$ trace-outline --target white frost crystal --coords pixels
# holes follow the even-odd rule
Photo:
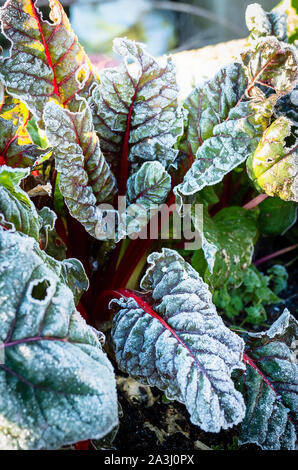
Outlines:
[[[5,361],[0,366],[0,449],[20,450],[35,449],[55,449],[64,445],[91,438],[98,439],[110,432],[118,424],[118,412],[115,380],[112,366],[103,351],[97,336],[76,311],[72,292],[61,280],[62,266],[39,249],[38,245],[32,238],[13,232],[0,230],[0,348],[5,347]]]
[[[245,414],[245,405],[241,394],[235,389],[231,376],[233,369],[243,369],[242,356],[244,342],[226,327],[217,313],[207,286],[193,268],[175,251],[168,249],[163,249],[162,253],[152,253],[148,259],[150,266],[141,283],[143,289],[152,293],[153,308],[160,320],[147,313],[133,298],[124,298],[112,301],[112,305],[119,311],[115,314],[112,333],[117,361],[121,368],[142,382],[163,389],[169,399],[175,399],[185,404],[190,414],[191,421],[206,431],[215,432],[228,428],[242,421]]]

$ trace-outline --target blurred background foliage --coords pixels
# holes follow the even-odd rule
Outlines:
[[[247,33],[245,22],[245,8],[254,0],[174,0],[168,1],[156,0],[60,0],[70,18],[72,26],[86,50],[90,54],[109,54],[111,50],[113,37],[124,36],[146,43],[150,52],[154,55],[160,55],[167,52],[175,52],[190,49],[197,49],[207,45],[245,37]],[[258,0],[266,11],[271,10],[276,4],[277,0]],[[48,14],[48,0],[39,0],[37,4],[42,8],[45,18]],[[8,46],[2,38],[2,46]]]

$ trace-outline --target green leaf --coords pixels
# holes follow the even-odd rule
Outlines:
[[[2,84],[0,84],[0,94],[4,96],[0,105],[0,165],[5,164],[12,167],[32,167],[36,162],[40,158],[47,155],[50,151],[50,149],[45,150],[34,144],[28,132],[27,125],[30,115],[30,113],[26,106],[18,100],[7,95]]]
[[[248,92],[254,91],[253,88],[257,85],[265,88],[265,90],[272,90],[277,94],[284,95],[291,92],[296,84],[298,76],[298,60],[297,51],[295,47],[279,41],[274,37],[268,38],[261,38],[249,49],[244,51],[241,55],[242,61],[250,84]]]
[[[83,292],[88,290],[89,286],[89,281],[82,264],[79,260],[73,258],[69,258],[62,261],[61,266],[62,270],[61,273],[61,277],[66,285],[70,288],[73,294],[74,298],[75,305],[77,305]]]
[[[40,12],[36,6],[36,0],[8,0],[0,13],[0,18],[2,22],[2,31],[12,44],[10,57],[5,58],[0,69],[0,74],[10,94],[19,98],[24,102],[42,125],[42,115],[44,107],[49,100],[53,100],[73,111],[77,111],[80,105],[79,97],[88,97],[90,88],[97,80],[85,51],[80,45],[76,36],[72,30],[67,16],[58,0],[50,0],[50,21],[44,21]]]
[[[94,130],[90,109],[86,101],[81,101],[81,111],[73,113],[52,102],[47,104],[44,111],[44,119],[47,137],[53,148],[55,153],[56,168],[59,173],[59,187],[72,216],[78,220],[92,236],[98,238],[107,236],[103,228],[105,224],[103,210],[97,207],[99,203],[106,202],[112,198],[116,190],[116,181],[100,149],[98,138]]]
[[[13,224],[16,230],[17,230],[33,237],[39,242],[39,231],[40,227],[38,214],[33,203],[32,202],[25,191],[20,188],[21,181],[29,175],[30,171],[29,169],[15,169],[5,166],[0,166],[0,222],[6,226],[6,224]]]
[[[287,18],[287,33],[289,38],[289,42],[294,43],[298,38],[298,7],[297,0],[282,0],[273,11],[276,11],[282,14],[286,14]]]
[[[157,62],[152,56],[148,54],[143,45],[127,39],[117,38],[114,42],[114,52],[123,57],[123,62],[118,68],[109,68],[102,71],[100,75],[100,83],[92,93],[91,104],[94,114],[94,125],[100,139],[102,150],[107,160],[113,167],[119,176],[124,179],[123,170],[126,166],[127,161],[134,163],[138,167],[145,161],[157,160],[163,164],[165,168],[174,163],[178,153],[173,147],[183,130],[183,116],[177,102],[178,90],[174,65],[170,57],[164,57]]]
[[[286,269],[283,265],[279,265],[277,264],[268,269],[268,273],[270,276],[270,280],[273,284],[273,290],[277,295],[281,292],[287,288],[288,278],[288,273]]]
[[[213,301],[218,308],[229,318],[233,320],[241,314],[246,322],[256,325],[263,324],[267,317],[264,306],[270,304],[276,303],[281,301],[269,287],[269,283],[273,280],[274,284],[278,276],[274,274],[270,274],[270,276],[265,276],[252,264],[243,271],[241,286],[236,287],[224,285],[216,288],[213,295]]]
[[[289,202],[284,201],[277,197],[275,198],[268,198],[263,201],[259,205],[260,213],[258,221],[258,227],[262,234],[270,236],[275,236],[286,233],[289,229],[293,226],[297,219],[297,203],[289,201]]]
[[[212,218],[208,214],[207,209],[204,210],[202,231],[198,223],[194,218],[194,225],[200,232],[202,236],[202,248],[208,265],[208,269],[205,274],[205,280],[214,288],[221,287],[228,285],[236,287],[241,284],[244,271],[251,263],[254,246],[254,241],[257,231],[257,211],[249,211],[236,206],[223,209]]]
[[[125,212],[120,215],[120,222],[118,230],[118,239],[130,235],[137,234],[142,228],[146,226],[150,216],[154,216],[154,211],[156,211],[161,204],[165,202],[168,194],[171,189],[171,177],[162,164],[158,162],[145,162],[136,173],[135,173],[127,180],[127,200],[128,206]]]
[[[118,414],[115,381],[112,367],[102,349],[96,334],[85,322],[75,308],[72,292],[61,280],[61,264],[45,255],[32,238],[16,233],[0,230],[0,352],[5,353],[0,365],[0,450],[55,449],[64,445],[91,438],[98,439],[110,432],[118,423]]]
[[[113,321],[112,335],[116,358],[120,368],[145,384],[156,386],[165,392],[166,398],[184,403],[188,410],[192,422],[208,432],[216,432],[233,426],[242,420],[245,412],[242,396],[235,390],[231,377],[233,369],[243,369],[242,352],[243,344],[241,338],[225,327],[212,302],[208,287],[193,268],[174,250],[163,249],[162,253],[153,253],[147,258],[150,265],[141,282],[141,286],[148,296],[123,290],[120,300],[113,300],[112,305],[116,311]]]
[[[182,183],[174,188],[176,199],[178,206],[182,206],[183,202],[195,194],[206,186],[213,185],[221,181],[226,174],[245,160],[250,155],[254,152],[264,131],[268,125],[270,117],[273,111],[274,97],[271,97],[261,103],[257,103],[253,101],[247,101],[243,92],[242,100],[238,100],[231,108],[225,108],[228,112],[228,116],[223,115],[223,120],[214,126],[212,130],[212,136],[206,139],[199,147],[195,156],[195,160],[190,169],[186,174]],[[225,88],[226,81],[221,88],[217,87],[219,95],[227,93],[228,97],[231,92],[229,87]],[[230,76],[230,73],[235,71],[234,65],[227,67],[225,76]],[[243,72],[240,81],[240,87],[243,82]],[[229,82],[234,78],[233,73]],[[213,86],[213,81],[208,86]],[[206,113],[206,119],[208,119],[208,113]]]
[[[195,88],[184,102],[184,107],[187,111],[187,121],[185,134],[179,142],[179,149],[191,156],[195,156],[200,146],[208,139],[214,135],[214,127],[223,122],[228,118],[230,110],[235,107],[242,98],[248,84],[246,76],[240,63],[236,62],[221,69],[213,79],[206,82],[203,86]]]
[[[39,214],[40,226],[43,229],[47,232],[54,229],[56,220],[57,220],[57,216],[54,211],[53,211],[49,208],[45,206],[37,213]]]
[[[241,427],[240,444],[255,443],[267,450],[294,450],[296,438],[294,422],[297,418],[298,406],[297,394],[298,390],[298,368],[295,347],[297,343],[298,324],[294,317],[286,310],[267,331],[260,333],[247,333],[246,338],[246,356],[247,368],[246,373],[240,380],[240,388],[244,395],[246,402],[246,415]]]
[[[27,128],[28,134],[29,134],[34,144],[35,144],[42,148],[47,148],[48,144],[44,131],[40,129],[37,125],[36,119],[37,118],[33,117],[28,121]]]
[[[261,37],[274,36],[281,41],[288,42],[287,31],[287,18],[286,14],[278,11],[265,12],[260,4],[255,3],[248,6],[246,10],[246,23],[248,28],[250,32],[250,39],[255,40]]]
[[[238,71],[234,64],[225,68],[223,72],[216,76],[207,86],[215,90],[215,104],[210,107],[212,117],[213,109],[217,110],[218,121],[211,117],[211,126],[209,127],[210,114],[208,115],[209,107],[203,112],[203,126],[201,122],[201,106],[200,96],[204,107],[204,94],[199,90],[192,92],[198,98],[192,101],[194,108],[191,113],[191,120],[195,115],[199,116],[199,132],[191,131],[191,139],[196,139],[197,133],[200,146],[194,156],[194,163],[186,174],[183,182],[174,189],[178,205],[181,209],[184,201],[206,186],[213,185],[222,180],[223,176],[244,161],[253,154],[265,129],[269,125],[274,106],[279,96],[291,92],[296,83],[298,75],[298,60],[295,48],[279,41],[273,37],[268,38],[264,37],[254,43],[252,48],[246,50],[241,54],[243,69],[238,64]],[[241,97],[235,103],[235,85],[231,88],[230,82],[235,81],[235,71],[238,75],[238,83],[240,90],[245,87],[245,74],[248,81]],[[221,108],[218,103],[230,103],[230,106],[224,106],[224,116],[221,116]],[[206,140],[203,141],[200,129],[207,129]],[[269,98],[265,99],[265,95],[260,87],[272,93]],[[223,82],[219,88],[219,80]],[[191,142],[187,145],[191,148]]]
[[[47,254],[56,259],[61,261],[65,259],[66,255],[67,247],[54,228],[57,217],[55,213],[52,210],[45,206],[38,212],[40,225],[40,232],[39,234],[41,247],[45,250]]]
[[[291,133],[291,122],[285,117],[281,117],[274,121],[271,125],[265,132],[254,154],[248,160],[247,164],[249,176],[253,180],[257,187],[270,196],[277,196],[286,201],[294,201],[298,202],[298,165],[297,142],[291,148],[287,148],[285,140]]]

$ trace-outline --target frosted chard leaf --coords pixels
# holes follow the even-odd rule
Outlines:
[[[73,294],[75,304],[77,305],[83,292],[88,290],[89,286],[89,282],[86,274],[82,264],[79,260],[73,258],[69,258],[61,261],[61,269],[62,267],[61,275],[64,282],[71,290]]]
[[[94,123],[100,139],[102,149],[107,159],[118,172],[123,185],[120,189],[121,194],[125,193],[125,185],[129,172],[129,163],[135,163],[138,167],[145,161],[159,160],[165,167],[175,162],[177,151],[173,149],[178,136],[182,134],[183,126],[183,119],[177,103],[178,88],[176,82],[175,70],[171,58],[163,58],[159,63],[146,52],[141,44],[125,39],[118,38],[114,42],[114,51],[124,58],[124,63],[115,69],[110,68],[103,71],[100,76],[100,83],[92,93],[91,104],[94,110]],[[133,66],[127,64],[129,60],[133,60]]]
[[[254,239],[257,233],[257,220],[258,214],[253,211],[249,211],[237,206],[223,209],[217,213],[214,217],[210,217],[206,209],[203,218],[202,243],[202,247],[208,267],[205,273],[204,277],[213,288],[228,286],[236,287],[240,285],[243,278],[244,270],[251,264],[254,247]],[[198,228],[197,221],[193,217],[194,225]]]
[[[4,164],[13,167],[31,167],[36,162],[38,158],[47,154],[50,150],[44,150],[33,144],[26,127],[30,117],[30,113],[26,106],[17,99],[11,97],[5,94],[4,89],[0,84],[0,93],[2,97],[0,107],[0,165]]]
[[[162,164],[158,162],[145,162],[136,173],[135,173],[127,180],[127,193],[126,197],[128,206],[125,212],[121,214],[118,232],[118,239],[130,235],[137,234],[142,228],[146,226],[150,218],[162,203],[164,203],[171,188],[171,177]]]
[[[267,90],[273,90],[276,94],[284,95],[291,92],[296,84],[298,76],[298,59],[296,49],[292,46],[279,41],[274,37],[268,38],[260,38],[252,47],[241,54],[243,64],[250,84],[247,93],[250,93],[256,85],[263,87]]]
[[[201,87],[194,88],[184,103],[184,107],[187,111],[187,124],[184,136],[179,143],[179,149],[188,154],[190,158],[194,158],[200,146],[208,139],[213,136],[214,127],[227,119],[231,108],[235,107],[242,98],[247,86],[247,78],[240,63],[235,63],[225,67],[218,72],[214,79],[208,81]]]
[[[297,343],[298,324],[294,317],[286,310],[267,331],[262,333],[248,334],[246,338],[246,359],[247,367],[246,374],[239,380],[240,388],[244,395],[246,402],[246,416],[241,426],[240,443],[255,443],[264,449],[273,450],[285,449],[294,450],[296,438],[294,423],[298,415],[298,402],[297,398],[298,386]]]
[[[243,101],[230,111],[227,119],[213,128],[213,136],[206,140],[199,148],[196,154],[194,163],[186,174],[183,182],[174,188],[174,191],[178,205],[180,207],[187,198],[194,195],[206,186],[215,184],[221,181],[226,174],[245,160],[255,151],[261,137],[269,122],[269,117],[256,110],[257,106],[255,103],[247,102]],[[268,114],[272,112],[273,107],[269,98],[264,107],[270,110]]]
[[[296,0],[282,0],[274,9],[274,11],[277,11],[282,14],[286,14],[287,18],[287,33],[290,43],[295,43],[298,38],[298,30],[297,32],[298,24],[298,6]]]
[[[155,386],[165,391],[167,397],[184,403],[188,410],[192,422],[208,432],[218,432],[240,422],[244,418],[245,408],[241,394],[235,390],[230,373],[235,369],[243,368],[242,359],[243,342],[240,338],[225,327],[214,306],[207,286],[193,268],[175,251],[168,249],[163,249],[162,253],[153,253],[148,258],[150,266],[140,285],[148,294],[134,293],[125,289],[119,292],[120,300],[113,300],[111,304],[116,311],[113,321],[112,335],[116,357],[119,367],[143,383]]]
[[[23,179],[27,177],[29,173],[29,169],[15,169],[5,166],[0,166],[0,224],[5,227],[11,227],[12,224],[16,230],[17,230],[33,237],[38,241],[39,239],[39,232],[40,226],[39,221],[39,217],[34,205],[26,193],[20,188],[20,184]]]
[[[247,160],[248,174],[258,187],[270,196],[278,196],[282,199],[288,201],[294,201],[298,202],[298,164],[297,141],[292,147],[287,148],[285,140],[291,133],[291,129],[292,123],[285,117],[281,117],[274,121],[271,125],[265,132],[254,154]]]
[[[44,119],[47,137],[53,148],[55,153],[56,168],[59,172],[59,186],[71,215],[79,221],[91,235],[97,238],[106,237],[107,233],[102,232],[105,226],[104,213],[97,207],[99,203],[110,201],[116,190],[116,182],[100,149],[99,142],[93,127],[91,112],[86,101],[81,101],[82,108],[79,112],[73,113],[68,110],[61,108],[58,104],[51,102],[46,105],[44,113]]]
[[[39,218],[40,226],[44,231],[46,234],[49,231],[54,229],[56,220],[57,220],[57,216],[55,212],[45,206],[38,212]]]
[[[66,257],[66,246],[62,239],[57,233],[55,229],[55,223],[57,218],[56,213],[47,207],[43,207],[38,213],[39,217],[40,229],[39,235],[40,245],[44,251],[52,257],[58,260],[64,260]]]
[[[174,188],[177,204],[181,207],[184,202],[206,186],[211,186],[221,181],[225,174],[226,174],[245,160],[254,152],[264,131],[269,124],[269,120],[273,110],[274,99],[271,97],[262,103],[258,103],[245,99],[245,91],[241,98],[237,101],[233,108],[226,107],[227,116],[208,130],[213,134],[203,142],[198,139],[199,145],[198,149],[194,157],[194,162],[186,174],[183,182]],[[218,89],[219,95],[225,92]],[[232,93],[230,88],[228,93]]]
[[[253,40],[260,38],[260,37],[273,36],[277,37],[278,40],[286,42],[288,41],[287,32],[287,18],[286,14],[279,11],[265,12],[260,4],[255,3],[248,6],[246,12],[246,23],[249,30],[251,32],[250,37]]]
[[[19,98],[24,102],[41,123],[43,109],[48,100],[54,100],[73,111],[77,111],[79,104],[76,94],[82,97],[88,97],[90,86],[97,81],[88,58],[72,30],[66,14],[58,0],[50,0],[50,16],[51,22],[45,21],[37,7],[35,0],[8,0],[0,12],[0,18],[2,22],[2,31],[12,44],[10,57],[5,59],[0,69],[2,78],[10,94]]]
[[[53,449],[82,440],[92,438],[99,439],[108,433],[117,425],[118,419],[115,381],[112,367],[102,349],[97,336],[81,317],[75,308],[72,292],[59,278],[60,264],[40,251],[38,245],[32,238],[0,229],[0,346],[3,359],[0,365],[0,450]]]
[[[206,102],[203,91],[198,89],[189,96],[195,98],[192,102],[188,99],[186,103],[192,119],[197,115],[195,122],[196,130],[191,123],[189,134],[190,141],[183,142],[183,152],[186,144],[191,149],[197,147],[194,143],[197,137],[198,149],[193,156],[194,162],[186,174],[183,182],[174,189],[179,207],[188,199],[206,186],[213,185],[219,182],[229,172],[253,154],[264,131],[268,127],[273,112],[273,108],[279,96],[290,92],[296,84],[298,69],[296,52],[293,47],[279,42],[275,37],[268,38],[262,38],[242,55],[242,66],[233,64],[225,68],[213,80],[208,82],[207,87],[213,90],[214,95],[210,104],[205,110]],[[238,78],[239,89],[243,92],[238,101],[237,86],[230,84]],[[275,93],[266,98],[260,86]],[[218,119],[217,123],[214,115],[214,111]],[[221,79],[223,86],[218,86]],[[207,132],[204,137],[202,130]],[[210,120],[210,125],[205,123]]]

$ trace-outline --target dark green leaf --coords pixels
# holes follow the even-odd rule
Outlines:
[[[284,234],[287,230],[293,226],[297,219],[297,203],[290,201],[284,201],[279,198],[275,197],[266,199],[259,205],[260,213],[258,223],[259,230],[264,234],[270,236],[274,236]]]
[[[39,231],[40,227],[38,214],[28,195],[20,187],[21,181],[29,175],[30,171],[29,169],[15,169],[5,166],[0,166],[0,222],[6,224],[13,224],[16,230],[17,230],[33,237],[38,241],[39,239]]]

